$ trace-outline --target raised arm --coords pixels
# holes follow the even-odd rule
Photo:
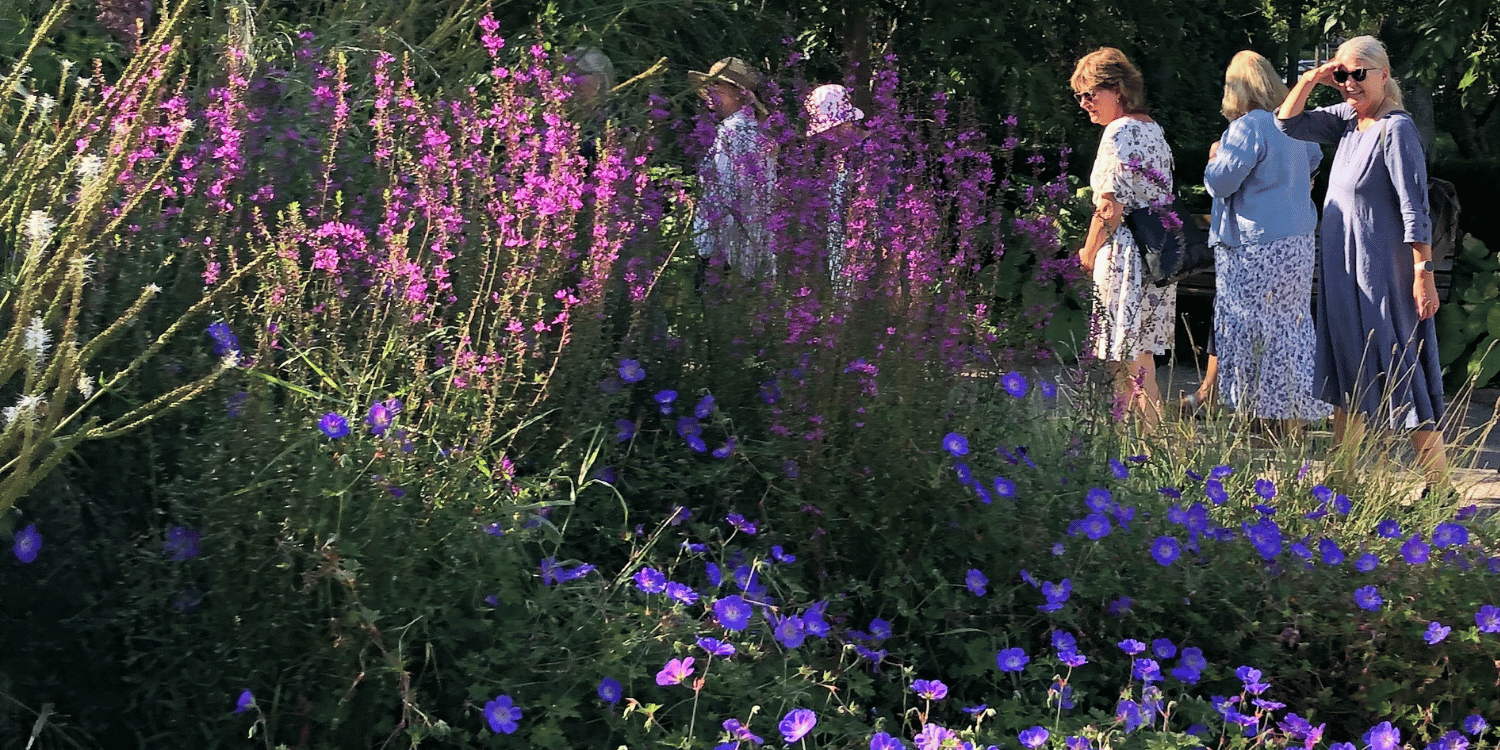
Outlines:
[[[1307,99],[1318,84],[1335,87],[1332,73],[1340,68],[1340,64],[1331,61],[1304,73],[1283,102],[1277,113],[1276,126],[1294,139],[1324,143],[1337,143],[1345,128],[1346,118],[1337,113],[1338,107],[1320,110],[1305,111]]]

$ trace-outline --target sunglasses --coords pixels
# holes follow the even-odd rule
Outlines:
[[[1350,78],[1357,82],[1364,82],[1367,76],[1367,71],[1377,70],[1379,68],[1360,68],[1349,71],[1339,70],[1332,73],[1333,78],[1336,82],[1341,84],[1346,82]]]
[[[1076,101],[1080,105],[1085,102],[1092,102],[1097,95],[1103,91],[1112,90],[1106,87],[1096,87],[1087,91],[1073,94]]]

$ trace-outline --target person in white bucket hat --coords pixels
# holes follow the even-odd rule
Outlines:
[[[808,114],[807,136],[812,137],[835,128],[845,129],[853,123],[864,119],[865,113],[853,105],[847,87],[837,84],[825,84],[814,89],[805,99],[805,108]]]
[[[827,178],[828,216],[826,240],[827,262],[831,281],[836,289],[847,290],[850,285],[845,225],[853,166],[851,161],[864,137],[864,130],[856,124],[865,118],[865,113],[853,105],[848,88],[838,84],[825,84],[813,89],[803,101],[807,117],[806,137],[820,139],[829,153],[824,161],[830,169]]]

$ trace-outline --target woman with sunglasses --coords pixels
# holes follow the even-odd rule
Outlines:
[[[1252,50],[1237,52],[1226,70],[1221,112],[1231,123],[1211,149],[1203,180],[1213,200],[1211,240],[1215,248],[1216,289],[1213,333],[1218,357],[1218,391],[1226,404],[1249,420],[1277,420],[1267,427],[1295,428],[1306,421],[1327,417],[1330,407],[1312,397],[1315,338],[1311,307],[1317,214],[1311,198],[1311,176],[1323,156],[1318,145],[1293,139],[1276,129],[1274,111],[1289,93],[1269,60]]]
[[[1117,408],[1137,411],[1147,431],[1159,420],[1161,401],[1153,355],[1171,349],[1175,312],[1176,284],[1160,288],[1143,280],[1141,255],[1123,220],[1126,212],[1171,199],[1173,158],[1161,127],[1147,113],[1142,76],[1119,49],[1104,47],[1080,59],[1071,78],[1076,100],[1094,124],[1105,127],[1090,178],[1096,208],[1079,258],[1083,268],[1092,273],[1095,297],[1090,346],[1095,356],[1111,365]]]
[[[1314,380],[1315,395],[1334,405],[1335,444],[1358,447],[1366,419],[1409,431],[1430,490],[1447,482],[1447,462],[1439,425],[1445,406],[1434,320],[1438,304],[1432,261],[1426,166],[1415,122],[1402,108],[1402,95],[1383,44],[1369,35],[1345,41],[1332,60],[1303,74],[1279,110],[1278,128],[1297,139],[1339,145],[1331,167],[1321,226],[1321,271],[1316,326],[1318,339]],[[1308,95],[1319,84],[1338,90],[1342,104],[1304,112]]]

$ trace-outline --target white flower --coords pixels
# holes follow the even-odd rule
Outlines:
[[[194,120],[190,119],[184,119],[178,122],[179,129],[183,133],[191,132],[195,126]]]
[[[42,316],[34,316],[30,324],[25,331],[23,337],[23,348],[32,355],[35,364],[40,364],[48,349],[51,339],[50,333],[44,326],[44,322]]]
[[[77,84],[80,89],[88,89],[92,84],[91,78],[83,77],[77,77]]]
[[[146,292],[154,295],[161,292],[161,287],[154,283],[146,285],[145,290]]]
[[[234,369],[239,366],[241,358],[241,353],[236,350],[231,350],[222,357],[220,363],[220,367],[225,370]]]
[[[75,166],[75,173],[81,182],[87,183],[98,177],[102,173],[105,162],[104,158],[97,154],[86,154],[79,158]]]
[[[59,61],[62,71],[65,75],[71,71],[75,64],[73,60],[66,58],[59,58]]]
[[[43,94],[37,101],[38,108],[44,113],[50,112],[56,106],[56,100],[51,96],[47,94]]]
[[[95,391],[95,385],[93,377],[85,373],[79,376],[76,387],[85,400],[91,398]]]
[[[40,210],[33,210],[23,224],[22,232],[30,244],[29,252],[39,252],[49,244],[56,228],[56,222]]]
[[[7,407],[0,411],[0,419],[4,420],[4,425],[7,429],[13,424],[19,422],[25,427],[30,428],[35,426],[39,408],[46,403],[41,397],[32,395],[23,395],[18,400],[17,404],[12,407]]]

